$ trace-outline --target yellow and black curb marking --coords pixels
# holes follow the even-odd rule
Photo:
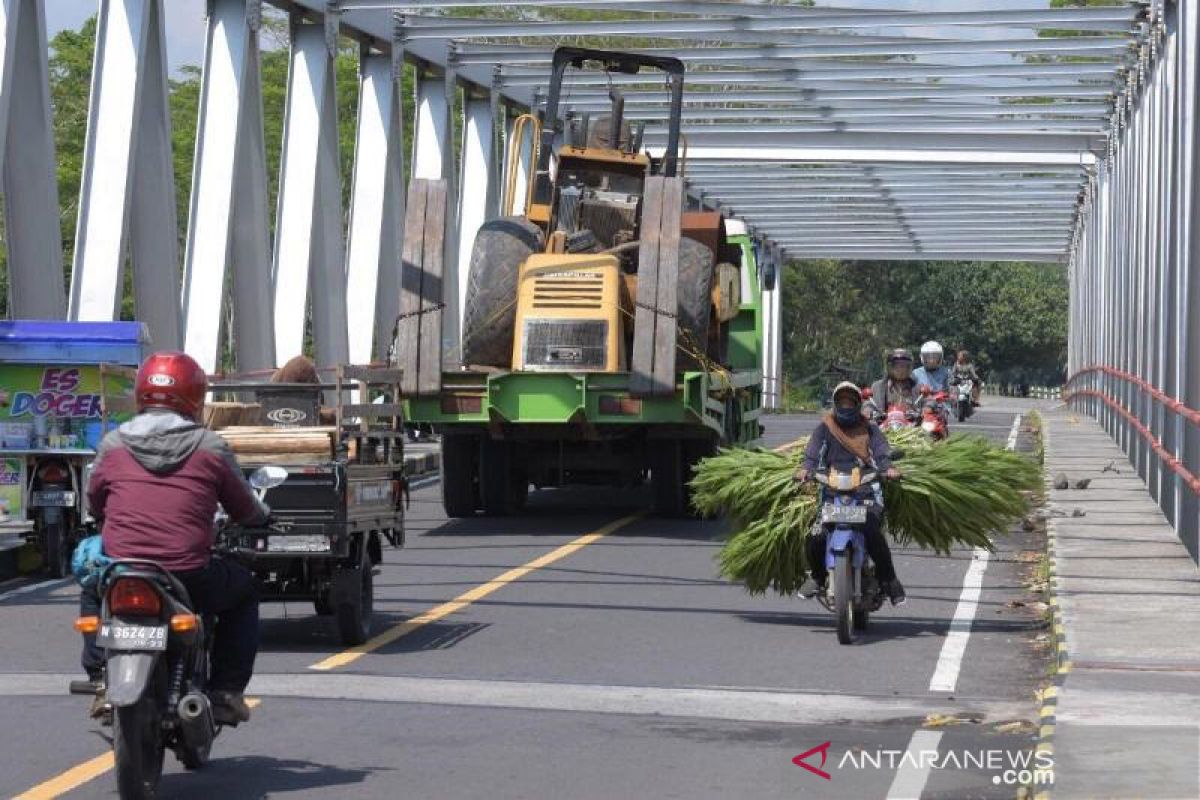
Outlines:
[[[1053,518],[1046,521],[1048,569],[1048,602],[1051,612],[1051,627],[1055,649],[1055,672],[1050,683],[1039,694],[1038,742],[1034,751],[1048,753],[1053,760],[1055,753],[1055,737],[1058,700],[1067,676],[1071,673],[1072,666],[1068,652],[1065,629],[1059,595],[1057,560],[1057,530]],[[1023,786],[1018,793],[1018,800],[1049,800],[1051,796],[1051,787],[1043,785]],[[1042,424],[1043,445],[1046,440],[1046,426]]]

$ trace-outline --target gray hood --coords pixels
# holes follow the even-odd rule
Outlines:
[[[154,473],[165,473],[173,471],[183,464],[196,450],[204,437],[206,429],[194,421],[175,413],[167,411],[153,411],[139,415],[117,428],[121,441],[141,466]]]

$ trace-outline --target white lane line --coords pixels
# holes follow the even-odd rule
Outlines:
[[[561,683],[371,675],[352,673],[311,672],[303,674],[255,674],[246,693],[254,696],[383,703],[409,703],[450,706],[625,715],[664,716],[780,724],[835,725],[849,721],[882,724],[931,714],[978,715],[987,722],[1012,719],[1028,710],[1025,701],[953,700],[920,696],[841,695],[727,687],[674,687]],[[80,676],[68,673],[0,673],[0,697],[65,695],[69,681]]]
[[[0,594],[0,603],[11,598],[37,591],[41,589],[56,588],[69,582],[73,579],[69,577],[65,578],[52,579],[14,589]]]
[[[1020,426],[1022,419],[1022,415],[1018,414],[1014,419],[1007,442],[1007,449],[1015,451],[1020,430]]]
[[[914,732],[900,766],[886,795],[886,800],[920,800],[923,791],[933,765],[936,759],[942,731],[918,730]]]
[[[964,578],[963,589],[940,653],[938,661],[929,686],[930,691],[954,691],[958,678],[982,588],[983,577],[989,558],[989,552],[981,548],[974,548],[972,561]]]
[[[963,588],[929,686],[929,691],[955,691],[963,659],[981,594],[984,574],[990,555],[986,549],[974,548],[972,555],[972,560],[963,580]],[[1014,419],[1007,442],[1007,449],[1015,450],[1023,415],[1018,414]]]

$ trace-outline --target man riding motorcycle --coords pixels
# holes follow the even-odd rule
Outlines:
[[[921,386],[928,386],[932,393],[944,392],[949,390],[950,384],[950,371],[944,364],[944,352],[942,347],[938,342],[930,340],[923,344],[920,350],[920,357],[923,365],[914,371],[913,378],[916,382],[919,390]]]
[[[974,364],[970,360],[968,351],[960,350],[957,354],[955,363],[951,371],[951,384],[956,385],[965,380],[972,380],[972,403],[978,407],[982,382]]]
[[[224,440],[200,424],[208,377],[196,361],[182,353],[167,352],[150,355],[136,375],[135,392],[138,414],[105,437],[100,445],[87,490],[91,513],[100,521],[104,554],[110,558],[140,558],[157,562],[176,576],[187,590],[197,612],[216,616],[209,690],[215,721],[229,725],[248,720],[251,714],[242,694],[252,675],[258,644],[258,590],[252,573],[237,563],[211,555],[218,502],[236,522],[250,526],[266,524],[270,510],[258,500]],[[92,635],[85,636],[82,664],[94,684],[103,680],[104,654]],[[96,586],[85,586],[81,600],[81,614],[98,616],[102,602]],[[91,713],[98,716],[103,708],[103,696],[98,696]]]
[[[873,416],[878,417],[885,415],[890,407],[899,405],[907,409],[914,407],[917,397],[917,385],[912,376],[913,357],[907,349],[898,348],[891,351],[887,357],[887,374],[871,386],[872,397],[869,405]]]
[[[800,483],[809,480],[815,471],[831,468],[844,473],[856,468],[869,467],[889,479],[898,479],[901,473],[891,464],[890,447],[879,426],[863,417],[861,392],[853,383],[843,382],[836,387],[833,394],[834,411],[825,417],[810,438],[803,462],[795,477]],[[896,574],[889,546],[882,532],[884,510],[882,492],[877,483],[862,490],[874,493],[874,504],[869,508],[865,530],[866,548],[873,561],[880,586],[893,605],[902,605],[906,600],[905,591]],[[811,578],[801,590],[802,595],[810,597],[824,590],[828,574],[825,564],[826,532],[822,530],[808,537],[807,550]]]

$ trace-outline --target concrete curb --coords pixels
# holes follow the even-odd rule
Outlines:
[[[405,455],[405,473],[407,477],[412,478],[424,477],[438,472],[440,467],[440,454],[437,450],[430,452]]]

